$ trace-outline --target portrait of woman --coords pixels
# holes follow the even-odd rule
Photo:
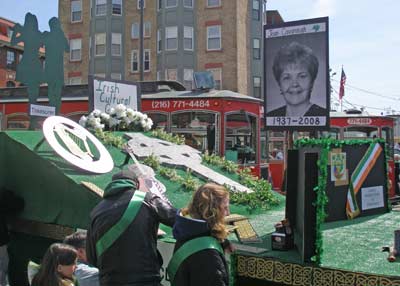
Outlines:
[[[317,58],[310,47],[294,41],[281,47],[274,57],[272,68],[273,75],[280,89],[280,95],[284,98],[285,105],[268,112],[267,117],[285,116],[290,117],[315,116],[326,116],[326,109],[314,103],[310,100],[316,78],[318,73],[319,63]]]

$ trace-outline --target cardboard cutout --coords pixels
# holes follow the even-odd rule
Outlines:
[[[49,105],[54,106],[56,115],[60,113],[62,88],[64,84],[64,67],[63,62],[64,52],[69,50],[68,42],[62,30],[59,20],[55,17],[51,18],[49,22],[50,30],[42,33],[38,29],[38,22],[36,16],[30,13],[26,13],[24,25],[17,24],[13,27],[14,31],[11,41],[12,46],[23,42],[24,48],[24,52],[20,62],[17,67],[16,80],[27,86],[29,101],[31,105],[36,103],[39,95],[39,88],[41,83],[48,83],[48,89]],[[46,59],[44,71],[40,60],[39,49],[44,45],[45,49]],[[35,129],[37,124],[37,119],[31,115],[30,125],[30,129]]]
[[[16,80],[27,86],[30,105],[36,103],[39,93],[39,87],[43,77],[42,65],[39,59],[39,49],[42,45],[42,35],[38,29],[38,22],[36,16],[28,12],[25,17],[25,21],[23,26],[17,23],[14,27],[14,32],[11,39],[11,44],[16,46],[19,42],[24,44],[24,52],[20,61],[17,67],[16,76]],[[31,117],[30,129],[34,129],[35,124]]]
[[[48,91],[49,105],[56,107],[56,115],[60,113],[61,101],[61,96],[62,88],[64,84],[64,67],[63,63],[64,59],[64,52],[69,52],[69,45],[67,40],[62,30],[59,20],[55,16],[49,20],[50,32],[46,31],[43,34],[43,41],[46,51],[46,62],[44,72],[44,79],[48,86]]]

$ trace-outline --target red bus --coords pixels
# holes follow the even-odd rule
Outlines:
[[[261,159],[262,146],[265,145],[265,140],[261,140],[261,127],[263,120],[263,111],[262,100],[226,90],[211,90],[209,91],[169,91],[146,94],[142,95],[141,108],[153,121],[153,128],[160,128],[172,133],[185,136],[186,144],[205,152],[223,155],[227,159],[239,164],[250,168],[254,174],[261,176],[263,171],[266,176],[267,162]]]
[[[389,197],[394,197],[396,194],[395,189],[396,183],[395,174],[394,151],[394,134],[393,134],[395,119],[392,117],[387,116],[371,115],[364,114],[359,111],[349,111],[345,113],[331,112],[330,129],[329,134],[332,138],[343,139],[367,139],[380,138],[385,139],[388,157],[388,174],[391,185],[389,192]]]
[[[357,110],[351,110],[347,112],[330,112],[330,130],[321,132],[313,135],[320,137],[325,137],[329,136],[332,138],[341,140],[348,139],[365,139],[382,138],[385,140],[388,153],[389,178],[391,183],[391,187],[389,191],[389,197],[393,197],[396,195],[395,188],[396,184],[394,162],[394,137],[393,132],[395,121],[394,117],[382,116],[368,115]],[[288,143],[300,138],[310,136],[309,132],[276,132],[268,131],[268,150],[282,150],[285,154],[288,148]],[[276,190],[282,188],[285,165],[285,159],[275,160],[272,158],[269,162],[273,185]]]
[[[266,139],[265,132],[261,134],[261,126],[263,122],[263,109],[262,100],[241,94],[225,90],[200,90],[186,91],[184,87],[177,82],[160,81],[156,82],[145,82],[139,83],[142,91],[141,111],[147,113],[154,123],[153,127],[184,136],[187,144],[200,150],[218,154],[243,166],[249,167],[255,175],[267,177],[267,159],[261,154],[265,154]],[[29,125],[28,104],[25,87],[20,88],[6,88],[0,89],[0,130],[11,129],[27,129]],[[88,85],[76,85],[74,86],[66,86],[63,91],[62,99],[61,114],[76,121],[83,115],[87,114],[89,108],[88,101]],[[49,100],[45,97],[47,87],[41,87],[38,104],[47,105]]]

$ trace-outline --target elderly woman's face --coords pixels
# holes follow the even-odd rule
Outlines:
[[[287,104],[292,105],[296,105],[301,104],[309,100],[311,93],[313,82],[311,76],[308,71],[305,65],[300,63],[293,63],[288,65],[284,68],[279,80],[279,85],[282,93]]]

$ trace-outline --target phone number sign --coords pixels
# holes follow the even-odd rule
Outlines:
[[[161,110],[169,110],[174,109],[172,110],[187,109],[208,109],[212,106],[212,102],[210,100],[200,99],[195,99],[193,100],[153,100],[151,103],[151,107],[152,109]]]

